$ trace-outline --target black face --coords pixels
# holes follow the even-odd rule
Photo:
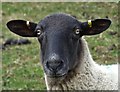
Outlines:
[[[79,25],[81,24],[74,18],[70,16],[66,15],[56,15],[58,14],[50,16],[47,17],[43,20],[37,25],[36,30],[38,33],[38,39],[41,45],[42,62],[44,70],[47,75],[47,76],[52,77],[60,77],[66,75],[68,72],[69,71],[75,67],[77,63],[76,60],[78,56],[78,48],[79,38],[81,37],[80,34],[81,29]]]

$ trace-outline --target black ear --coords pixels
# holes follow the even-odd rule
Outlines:
[[[91,21],[90,19],[88,22],[83,22],[81,25],[83,32],[82,30],[82,35],[93,35],[98,34],[104,31],[108,28],[109,28],[109,27],[111,23],[112,22],[108,19],[96,19]]]
[[[36,23],[28,22],[30,21],[20,20],[12,20],[8,22],[7,25],[7,26],[10,30],[11,31],[14,33],[24,37],[35,37],[38,35],[35,33],[35,29],[37,25]]]

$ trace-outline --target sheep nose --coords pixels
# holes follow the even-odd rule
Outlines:
[[[46,65],[48,69],[52,72],[56,72],[55,73],[59,71],[63,66],[63,61],[61,60],[54,60],[56,59],[47,61]]]

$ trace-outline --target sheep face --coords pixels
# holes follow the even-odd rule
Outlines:
[[[48,16],[40,22],[37,26],[35,30],[38,34],[38,39],[41,45],[42,62],[44,70],[47,75],[47,76],[52,77],[59,77],[64,76],[71,70],[75,67],[78,62],[76,62],[78,58],[79,54],[78,53],[79,38],[81,37],[80,31],[82,31],[81,27],[80,26],[80,22],[79,22],[74,18],[70,16],[66,15],[62,15],[56,14],[54,15]]]
[[[57,78],[61,78],[65,77],[68,73],[69,72],[75,68],[78,63],[81,49],[80,42],[79,38],[80,39],[83,35],[93,35],[98,34],[102,32],[108,28],[110,26],[111,22],[109,19],[98,19],[87,22],[80,22],[75,18],[69,15],[63,14],[53,14],[46,17],[37,24],[32,22],[21,20],[13,20],[8,22],[7,25],[10,30],[11,31],[21,36],[26,37],[37,37],[40,43],[41,47],[42,62],[43,68],[45,72],[48,77]]]

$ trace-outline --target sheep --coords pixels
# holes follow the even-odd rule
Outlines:
[[[93,61],[92,57],[89,50],[87,43],[84,38],[84,36],[91,35],[89,36],[99,34],[104,31],[110,26],[111,22],[109,19],[99,19],[89,20],[86,22],[81,22],[72,16],[68,14],[60,13],[55,13],[57,14],[52,14],[47,16],[37,24],[37,23],[27,21],[23,20],[12,20],[7,23],[7,27],[14,33],[21,36],[26,37],[37,37],[40,44],[41,50],[40,49],[41,55],[42,57],[40,61],[41,61],[44,72],[46,85],[47,86],[47,90],[117,90],[118,88],[118,75],[117,64],[115,65],[110,65],[108,66],[104,65],[100,65]],[[115,71],[111,71],[112,67],[114,67]]]

